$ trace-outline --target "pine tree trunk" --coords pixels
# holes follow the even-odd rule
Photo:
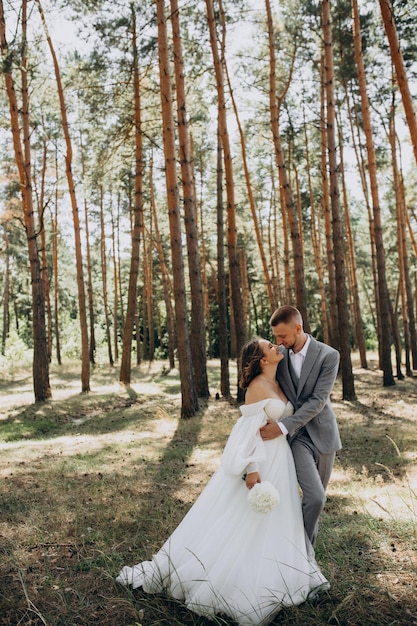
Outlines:
[[[395,198],[397,233],[397,241],[399,268],[399,292],[401,307],[401,315],[403,326],[403,332],[405,352],[405,356],[406,376],[412,376],[411,362],[410,357],[411,352],[410,331],[408,312],[406,289],[406,284],[411,291],[411,283],[409,273],[409,262],[407,249],[405,212],[405,199],[402,191],[402,183],[398,166],[397,161],[395,122],[395,107],[393,102],[391,109],[389,131],[389,137],[391,149],[391,153]],[[396,97],[393,92],[393,100]],[[414,319],[414,313],[412,308],[412,314]]]
[[[265,285],[267,290],[271,311],[275,310],[278,305],[276,294],[274,292],[274,286],[269,273],[269,268],[267,263],[266,256],[257,214],[255,202],[247,159],[245,138],[238,111],[225,58],[223,65],[230,95],[233,109],[239,133],[242,156],[242,161],[249,204],[254,225],[256,239],[258,246],[260,259],[262,264]],[[225,33],[226,25],[224,11],[221,11],[223,33]]]
[[[115,361],[117,362],[119,357],[118,348],[119,312],[118,276],[119,266],[119,259],[116,246],[116,228],[119,229],[119,219],[116,227],[114,217],[112,214],[111,226],[112,226],[111,236],[112,246],[113,281],[113,317],[114,321],[113,328],[114,356]]]
[[[361,368],[367,369],[366,347],[362,321],[357,273],[354,239],[351,224],[349,209],[349,203],[345,178],[344,155],[344,148],[342,128],[341,124],[338,125],[339,130],[340,162],[340,166],[343,194],[345,234],[347,245],[347,255],[350,278],[349,282],[351,286],[350,291],[352,302],[353,319],[352,324],[355,329],[355,333],[360,359]]]
[[[58,251],[58,200],[59,196],[58,191],[58,184],[55,191],[55,198],[54,215],[52,219],[52,256],[53,274],[54,296],[54,329],[55,339],[57,364],[62,365],[59,321],[59,274]],[[56,151],[55,161],[56,175],[56,180],[59,180],[58,156]]]
[[[350,343],[346,282],[344,256],[344,243],[340,204],[337,159],[336,152],[334,78],[332,34],[329,0],[322,0],[322,20],[325,64],[326,68],[327,125],[327,140],[330,180],[330,194],[332,218],[333,247],[334,251],[338,322],[339,328],[340,363],[342,376],[343,399],[349,401],[355,400],[356,396],[352,369]]]
[[[177,181],[174,121],[172,105],[171,79],[168,52],[168,42],[164,0],[156,0],[158,35],[158,46],[160,89],[163,130],[163,140],[165,159],[165,175],[171,246],[171,254],[174,288],[175,314],[175,322],[177,335],[178,355],[182,396],[181,417],[186,418],[195,415],[199,408],[194,378],[188,322],[184,268],[184,262],[182,254],[181,229],[181,219],[179,203],[179,195]]]
[[[230,386],[229,363],[229,351],[227,313],[227,283],[224,254],[225,250],[224,241],[224,222],[223,191],[222,182],[223,178],[222,163],[222,146],[221,142],[220,131],[218,131],[217,138],[218,139],[217,146],[217,296],[218,312],[219,352],[221,372],[220,381],[220,387],[222,396],[228,398],[231,396]]]
[[[40,228],[41,250],[41,273],[44,285],[45,300],[46,308],[46,318],[47,336],[48,354],[49,362],[51,362],[52,354],[52,339],[53,335],[52,330],[52,312],[50,292],[50,285],[48,271],[48,266],[46,244],[45,219],[45,177],[47,165],[47,143],[45,138],[43,138],[43,148],[40,192],[38,202],[38,212]]]
[[[10,288],[10,247],[7,229],[7,222],[3,222],[3,227],[4,252],[5,262],[4,281],[3,296],[3,319],[2,330],[1,353],[4,357],[6,349],[6,342],[9,332],[9,325],[10,319],[9,310]]]
[[[323,270],[322,255],[320,218],[317,214],[312,182],[309,146],[309,142],[307,130],[307,125],[304,116],[304,129],[305,145],[306,165],[311,213],[311,231],[310,233],[315,265],[319,287],[320,298],[321,320],[323,337],[323,341],[328,344],[330,343],[329,327],[328,322]]]
[[[179,13],[177,0],[170,0],[174,58],[175,78],[177,101],[178,134],[184,209],[184,219],[187,241],[188,263],[191,298],[191,349],[196,389],[199,397],[206,398],[210,396],[207,372],[206,337],[204,310],[203,288],[196,217],[196,205],[191,146],[186,108],[184,69]]]
[[[349,102],[349,90],[346,84],[344,85],[353,147],[355,154],[357,166],[362,188],[368,216],[370,238],[371,260],[372,275],[374,288],[374,302],[369,302],[371,313],[374,318],[374,325],[376,329],[378,340],[379,361],[381,364],[381,326],[378,287],[377,267],[375,242],[374,233],[374,223],[371,206],[370,205],[368,188],[365,171],[366,169],[365,160],[362,154],[360,137],[359,133],[361,123],[356,115],[354,120],[351,112],[359,107],[355,105],[352,107]],[[356,139],[355,127],[359,138]]]
[[[72,144],[70,135],[63,87],[57,57],[55,51],[47,26],[40,0],[36,0],[53,62],[60,106],[61,118],[62,126],[67,150],[65,159],[66,165],[66,173],[72,210],[76,259],[79,313],[81,336],[81,378],[82,392],[86,392],[90,391],[90,368],[88,331],[86,311],[86,303],[84,281],[83,262],[78,207],[75,188],[75,184],[72,171]]]
[[[34,342],[33,355],[33,381],[35,401],[39,402],[44,401],[51,397],[51,392],[49,380],[49,364],[46,331],[44,283],[42,279],[37,230],[34,217],[31,174],[30,128],[29,119],[29,94],[27,80],[26,38],[27,12],[27,0],[22,1],[22,36],[23,40],[21,66],[22,92],[22,105],[20,109],[18,105],[12,71],[12,60],[6,38],[6,27],[2,0],[0,0],[0,41],[3,64],[3,73],[9,105],[12,136],[16,163],[18,169],[22,200],[23,215],[28,247],[32,292],[33,338]],[[23,147],[20,132],[19,110],[22,111],[22,121]]]
[[[395,68],[396,80],[401,93],[403,106],[409,130],[413,148],[414,156],[417,164],[417,123],[414,103],[409,88],[403,56],[401,50],[395,23],[393,13],[393,8],[390,0],[379,0],[380,7],[385,29],[391,52],[391,58]]]
[[[377,261],[378,289],[381,327],[382,331],[380,336],[381,344],[381,367],[383,371],[383,386],[390,386],[395,384],[392,371],[391,350],[391,342],[392,336],[390,318],[390,306],[389,295],[386,277],[384,244],[383,244],[382,227],[377,178],[375,149],[373,141],[365,74],[362,52],[360,25],[357,0],[352,0],[352,7],[353,11],[355,59],[357,67],[361,101],[361,106],[367,149],[369,174],[371,189],[375,241]]]
[[[204,316],[208,346],[208,354],[209,358],[213,358],[213,343],[211,317],[209,297],[210,299],[207,271],[208,263],[206,251],[205,230],[204,221],[203,201],[201,197],[201,201],[197,202],[196,207],[196,220],[200,227],[201,255],[201,271],[202,275],[203,297]],[[203,178],[203,168],[201,168],[201,175]],[[195,197],[197,200],[197,193],[195,189]],[[196,184],[194,175],[194,185]]]
[[[339,345],[338,327],[339,329],[338,318],[336,288],[335,265],[332,231],[331,223],[330,192],[328,166],[328,161],[326,153],[327,143],[327,116],[326,95],[325,86],[327,82],[325,62],[323,54],[321,60],[321,87],[320,91],[321,105],[321,121],[320,125],[321,147],[322,201],[322,212],[324,219],[326,250],[328,279],[329,307],[329,343],[334,346]]]
[[[175,365],[175,360],[174,355],[176,347],[176,343],[174,329],[174,314],[172,306],[171,297],[173,290],[171,283],[161,239],[157,214],[154,190],[153,177],[153,163],[151,158],[150,167],[149,179],[150,197],[150,201],[153,218],[155,236],[154,237],[154,242],[157,250],[159,265],[161,272],[161,277],[166,314],[166,319],[168,339],[168,354],[170,369],[174,369]]]
[[[291,235],[294,269],[294,277],[296,296],[296,305],[300,312],[304,322],[305,329],[308,333],[310,329],[309,324],[307,306],[305,283],[304,264],[300,236],[300,230],[301,226],[298,222],[296,209],[288,177],[281,140],[279,126],[279,109],[277,92],[276,87],[276,72],[275,41],[272,14],[269,0],[265,0],[268,27],[270,71],[269,76],[269,92],[270,120],[280,184],[285,202],[285,207],[289,222]]]
[[[132,350],[133,332],[136,324],[136,330],[137,342],[139,342],[139,330],[136,317],[137,311],[137,287],[139,267],[140,241],[143,224],[143,144],[141,113],[141,104],[136,25],[136,16],[132,5],[132,18],[133,28],[132,32],[134,108],[135,144],[135,179],[134,188],[132,241],[127,301],[127,307],[125,321],[123,329],[122,354],[119,378],[120,382],[127,385],[131,383]],[[139,344],[137,344],[137,360],[139,360]]]
[[[100,242],[101,271],[102,277],[103,301],[104,315],[105,321],[106,339],[108,350],[109,365],[114,366],[111,337],[108,298],[107,273],[107,261],[106,238],[103,199],[103,191],[101,187],[100,192],[100,227],[101,231]]]
[[[216,31],[216,22],[212,0],[206,0],[206,5],[211,47],[215,72],[218,103],[219,128],[223,152],[226,187],[227,209],[227,241],[229,264],[229,284],[231,292],[231,316],[234,322],[229,325],[234,337],[231,342],[231,346],[235,348],[236,356],[240,355],[241,350],[246,340],[246,320],[242,320],[242,297],[239,270],[239,260],[237,240],[236,211],[232,153],[230,146],[227,121],[227,113],[222,63],[218,48],[218,41]],[[237,396],[239,400],[243,400],[243,391],[238,387]],[[240,374],[238,370],[238,380]]]
[[[87,273],[87,296],[88,308],[89,330],[89,335],[90,339],[89,344],[89,361],[93,366],[95,363],[95,353],[96,349],[95,330],[95,320],[94,299],[93,288],[92,265],[89,226],[89,216],[88,203],[86,198],[84,198],[84,210],[85,232],[86,267]],[[81,132],[80,139],[81,162],[82,173],[83,179],[85,174],[85,165],[83,141]]]

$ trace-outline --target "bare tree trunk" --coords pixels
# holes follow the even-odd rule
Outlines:
[[[382,227],[377,178],[375,149],[373,141],[365,74],[363,61],[359,13],[357,0],[352,0],[355,56],[356,61],[362,106],[361,105],[368,157],[368,163],[373,209],[374,231],[377,260],[378,284],[381,329],[381,365],[383,372],[383,386],[390,386],[395,384],[392,370],[391,351],[391,342],[392,336],[390,320],[390,307],[388,287],[386,279],[385,256],[382,233]]]
[[[276,87],[276,72],[275,41],[272,14],[269,0],[265,0],[267,16],[269,44],[269,57],[270,63],[269,86],[270,120],[275,152],[275,156],[279,175],[280,184],[285,202],[286,211],[288,216],[290,227],[293,254],[294,270],[294,277],[296,296],[296,304],[302,316],[305,328],[308,333],[310,329],[308,317],[305,283],[304,263],[300,238],[300,229],[301,225],[298,222],[294,200],[288,177],[282,146],[279,128],[279,102],[282,102],[283,94],[278,99]]]
[[[87,271],[87,295],[88,307],[89,329],[89,359],[91,364],[94,365],[95,363],[96,339],[95,341],[95,318],[94,301],[93,288],[92,265],[90,240],[89,225],[89,216],[88,203],[86,198],[84,198],[84,210],[85,232],[86,267]],[[81,132],[80,137],[81,163],[82,173],[83,179],[85,174],[85,165],[83,139]]]
[[[179,144],[179,153],[181,168],[186,236],[187,240],[188,263],[191,297],[191,347],[196,388],[198,396],[205,398],[210,397],[207,372],[206,337],[204,314],[203,288],[196,218],[196,205],[194,179],[191,148],[186,110],[184,68],[179,13],[177,0],[170,0],[174,58]]]
[[[153,217],[155,235],[154,240],[158,256],[159,264],[161,272],[161,277],[166,313],[166,319],[168,339],[168,354],[170,369],[175,368],[175,361],[174,354],[176,346],[174,327],[174,316],[171,299],[171,295],[173,291],[168,270],[161,239],[156,208],[153,179],[153,162],[151,158],[149,178],[150,180],[150,200]]]
[[[349,91],[346,84],[344,86],[352,140],[354,150],[365,203],[368,215],[370,239],[371,260],[372,274],[374,289],[375,311],[371,302],[370,305],[371,312],[373,317],[378,339],[379,362],[381,363],[381,328],[377,271],[376,250],[374,232],[374,221],[370,204],[368,187],[365,172],[366,168],[361,149],[361,143],[359,135],[360,125],[361,123],[355,115],[355,124],[353,121],[351,112],[353,108],[355,111],[358,107],[349,105]],[[358,134],[358,139],[356,139],[355,127]]]
[[[231,311],[234,323],[229,326],[234,334],[235,342],[231,342],[235,346],[237,357],[239,355],[246,340],[245,330],[246,326],[246,321],[242,319],[242,297],[239,270],[239,261],[237,241],[236,210],[232,156],[228,132],[226,100],[225,95],[222,61],[219,54],[215,15],[212,0],[206,0],[206,5],[211,47],[215,72],[218,102],[219,127],[224,159],[227,205],[227,240],[229,263],[229,283],[231,291]],[[243,400],[243,392],[238,386],[237,394],[238,400]],[[238,380],[240,374],[238,370]]]
[[[122,354],[119,378],[121,383],[129,385],[131,381],[131,365],[133,333],[136,321],[137,340],[139,340],[139,330],[136,318],[137,310],[137,286],[139,266],[140,240],[143,227],[143,170],[144,166],[143,151],[143,141],[141,115],[141,105],[136,24],[136,14],[132,5],[132,20],[133,28],[132,32],[134,109],[135,141],[135,175],[134,198],[134,215],[132,233],[132,243],[129,278],[127,309],[123,331]],[[139,349],[136,357],[139,359]]]
[[[400,90],[404,109],[412,143],[414,155],[417,164],[417,123],[414,103],[410,91],[403,57],[398,37],[393,14],[393,8],[390,0],[379,0],[380,7],[386,33],[389,42],[391,53],[391,57],[395,68],[396,80]]]
[[[184,269],[184,262],[182,254],[181,229],[181,222],[179,204],[179,195],[177,181],[174,124],[172,104],[171,79],[168,52],[168,42],[164,0],[156,0],[158,35],[158,45],[160,88],[163,129],[163,139],[165,159],[165,174],[171,245],[171,255],[174,285],[174,292],[179,365],[182,397],[181,416],[185,418],[195,415],[199,408],[194,378],[188,322]]]
[[[410,334],[410,328],[408,316],[406,285],[411,289],[411,284],[409,276],[409,264],[407,248],[406,231],[406,221],[404,220],[405,208],[405,200],[402,191],[402,187],[400,173],[398,168],[397,159],[395,121],[395,92],[393,92],[390,118],[389,133],[389,137],[391,152],[395,199],[397,230],[397,239],[399,270],[399,293],[401,305],[401,314],[403,325],[403,329],[405,353],[406,376],[412,376],[410,356],[411,351]],[[414,319],[414,314],[412,309],[412,314]]]
[[[330,176],[333,244],[335,261],[335,268],[337,303],[339,331],[340,361],[342,376],[343,399],[351,401],[356,399],[354,380],[352,369],[349,330],[349,325],[344,254],[344,241],[340,206],[338,172],[337,164],[335,122],[334,72],[333,59],[332,32],[329,0],[322,0],[322,19],[325,63],[326,67],[327,124],[327,140]]]
[[[34,393],[36,402],[44,401],[52,396],[49,381],[49,365],[45,313],[45,298],[38,244],[38,235],[35,222],[32,192],[30,134],[29,111],[29,95],[27,79],[26,35],[27,19],[27,0],[22,1],[22,50],[21,69],[22,91],[22,107],[18,105],[12,73],[12,59],[6,39],[6,27],[2,0],[0,0],[0,42],[3,65],[3,73],[9,105],[11,127],[16,164],[18,169],[22,200],[24,223],[28,247],[32,290],[33,337],[34,342],[33,359],[33,377]],[[23,149],[20,131],[19,109],[22,113]]]
[[[305,144],[306,166],[308,181],[309,195],[311,211],[311,239],[316,270],[319,287],[320,299],[321,319],[323,335],[323,341],[328,344],[330,343],[329,328],[327,316],[326,296],[324,282],[322,256],[320,218],[317,214],[312,182],[311,175],[309,144],[306,121],[304,115],[304,130]]]
[[[118,344],[119,336],[118,338],[119,322],[119,301],[118,282],[119,258],[116,243],[116,229],[118,232],[119,226],[119,215],[117,215],[117,222],[115,226],[114,216],[112,211],[111,225],[112,229],[111,233],[112,249],[113,275],[113,315],[114,323],[113,328],[114,358],[117,363],[119,357],[118,348]]]
[[[258,245],[260,258],[262,265],[265,285],[267,290],[271,311],[277,308],[278,304],[276,296],[273,289],[274,286],[270,276],[260,228],[253,193],[250,174],[247,159],[245,138],[239,115],[225,58],[223,65],[236,121],[239,133],[242,156],[242,160],[248,198],[255,231],[256,239]],[[222,27],[225,39],[226,23],[221,1],[220,0]]]
[[[75,245],[77,274],[78,299],[81,336],[81,355],[82,365],[81,376],[82,392],[86,392],[90,391],[90,367],[88,333],[86,310],[86,303],[84,281],[82,250],[77,200],[72,170],[72,144],[69,130],[64,93],[57,57],[55,51],[47,26],[40,0],[36,0],[53,62],[60,106],[61,119],[67,151],[65,160],[66,164],[66,172],[72,209]]]
[[[56,185],[55,194],[55,199],[54,214],[52,218],[52,249],[54,292],[54,328],[56,348],[56,356],[58,364],[62,365],[61,354],[59,322],[59,284],[58,241],[58,201],[59,197],[58,188],[59,173],[57,148],[55,154]]]
[[[224,219],[223,196],[222,179],[223,181],[222,160],[222,145],[219,131],[217,137],[218,140],[217,145],[217,297],[219,321],[218,320],[219,332],[219,352],[221,372],[220,388],[223,397],[229,398],[231,394],[230,388],[228,334],[227,313],[227,280],[225,271],[224,246]]]
[[[326,94],[325,87],[327,83],[326,71],[324,55],[321,56],[321,87],[320,91],[321,105],[320,135],[321,137],[321,156],[322,194],[322,211],[324,219],[328,278],[329,309],[330,313],[329,318],[329,343],[334,346],[339,345],[338,326],[338,317],[336,289],[335,263],[331,221],[330,192],[328,166],[328,162],[326,153],[327,143],[327,117]]]
[[[339,131],[340,161],[340,167],[342,182],[343,193],[344,215],[345,233],[348,251],[348,257],[350,268],[350,279],[352,303],[353,317],[352,324],[355,328],[355,332],[360,359],[361,367],[367,369],[366,347],[362,321],[357,274],[356,260],[354,242],[349,211],[348,196],[345,181],[344,154],[344,149],[343,138],[341,130],[341,125],[338,125]]]
[[[43,145],[41,179],[40,191],[38,199],[38,212],[40,228],[40,232],[41,246],[40,250],[41,256],[41,270],[44,286],[46,313],[47,341],[49,362],[51,362],[52,354],[52,314],[48,268],[46,244],[45,221],[45,177],[47,165],[47,144],[45,136],[42,141]]]
[[[4,251],[5,261],[4,287],[3,292],[3,321],[2,330],[1,353],[4,357],[6,348],[6,342],[9,332],[10,315],[9,312],[10,282],[10,247],[7,229],[7,222],[5,222],[3,226],[3,238],[5,247]]]
[[[107,261],[106,238],[103,199],[103,191],[100,187],[100,227],[101,231],[100,242],[101,270],[102,278],[103,301],[106,335],[106,339],[108,350],[109,365],[113,366],[114,364],[112,349],[108,299],[107,272]]]
[[[208,352],[209,358],[213,358],[213,341],[211,327],[211,318],[207,269],[208,262],[207,258],[205,236],[203,201],[202,193],[196,206],[196,220],[200,227],[201,255],[201,267],[203,291],[203,302],[205,326],[208,344]],[[203,167],[201,170],[201,178],[203,178]],[[195,196],[197,200],[197,193],[195,190]],[[194,175],[194,185],[196,183]]]

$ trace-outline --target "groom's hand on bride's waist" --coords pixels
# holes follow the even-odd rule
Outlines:
[[[283,433],[277,422],[268,419],[266,425],[261,428],[260,431],[261,436],[264,441],[273,439],[278,437],[282,435]]]

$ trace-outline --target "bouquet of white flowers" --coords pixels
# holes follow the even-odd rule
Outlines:
[[[264,514],[270,512],[276,508],[281,500],[278,492],[274,485],[268,481],[264,481],[260,483],[256,483],[249,491],[248,496],[248,502],[253,511]]]

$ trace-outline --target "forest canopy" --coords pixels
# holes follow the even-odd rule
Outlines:
[[[416,76],[415,1],[265,0],[144,0],[125,2],[114,0],[0,0],[0,29],[3,76],[0,103],[1,180],[0,245],[1,358],[4,365],[32,356],[35,401],[50,398],[49,363],[77,359],[81,365],[81,390],[89,391],[90,367],[101,361],[119,367],[121,383],[130,384],[132,362],[167,358],[170,367],[180,366],[183,417],[198,410],[198,398],[208,396],[206,359],[220,358],[222,395],[231,395],[227,360],[237,357],[244,342],[255,334],[270,338],[269,317],[278,305],[289,302],[300,308],[307,331],[340,350],[344,399],[355,398],[350,353],[357,349],[363,368],[367,368],[366,351],[377,350],[385,386],[417,369],[416,311],[416,195],[417,134],[413,86]]]

